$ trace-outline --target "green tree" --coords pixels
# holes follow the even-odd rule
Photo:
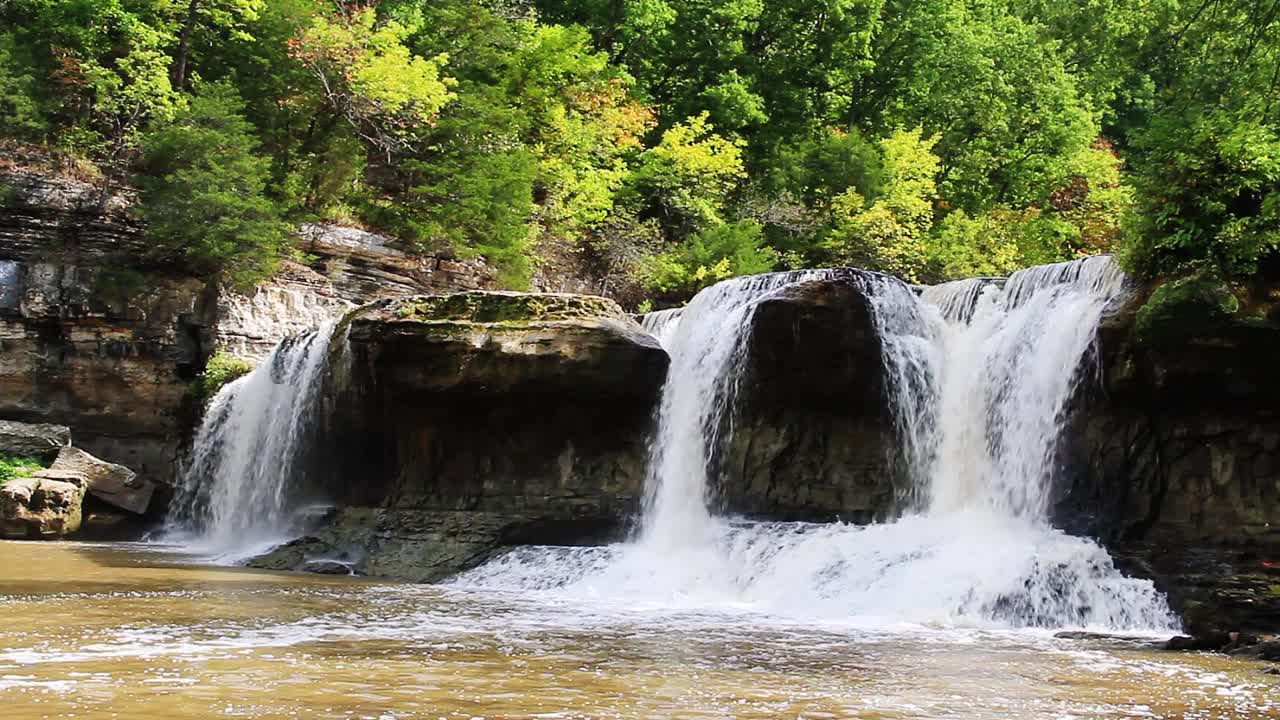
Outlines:
[[[839,262],[895,274],[910,281],[922,279],[928,261],[926,243],[927,235],[933,224],[933,205],[937,195],[937,178],[941,162],[933,150],[938,141],[936,137],[925,138],[920,128],[913,131],[898,131],[881,142],[884,178],[881,194],[870,204],[852,188],[836,198],[833,204],[833,226],[825,243]]]
[[[47,127],[35,96],[35,79],[31,68],[22,63],[17,55],[15,39],[11,33],[0,33],[0,133],[13,139],[26,140],[40,139]]]
[[[287,249],[286,226],[281,222],[278,207],[263,195],[269,175],[269,162],[255,153],[258,145],[248,122],[242,116],[243,105],[233,88],[222,83],[205,87],[174,120],[163,124],[145,137],[142,173],[137,180],[141,193],[138,207],[158,260],[177,262],[196,273],[221,273],[236,285],[249,285],[270,275]]]

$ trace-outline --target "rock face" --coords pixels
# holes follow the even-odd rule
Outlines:
[[[70,444],[70,429],[65,426],[39,423],[24,423],[5,420],[0,420],[0,452],[11,456],[41,459],[47,461],[55,458],[62,448]]]
[[[1059,523],[1073,531],[1099,536],[1131,572],[1155,578],[1193,633],[1202,636],[1229,631],[1268,633],[1280,628],[1280,378],[1275,359],[1280,356],[1280,322],[1223,318],[1206,324],[1174,316],[1169,332],[1151,333],[1158,341],[1140,340],[1134,325],[1142,295],[1104,324],[1100,334],[1102,381],[1099,391],[1083,400],[1076,428],[1063,448],[1066,473],[1056,511]]]
[[[83,478],[74,473],[46,470],[29,477],[11,480],[0,487],[0,536],[10,539],[47,539],[64,537],[80,529],[85,488]]]
[[[283,336],[338,316],[352,306],[391,293],[486,287],[493,277],[482,262],[410,256],[389,246],[389,239],[356,230],[310,225],[302,231],[310,265],[287,263],[279,276],[251,293],[237,293],[219,287],[209,278],[199,278],[147,261],[147,240],[128,212],[133,198],[126,192],[110,197],[103,207],[95,185],[45,170],[12,168],[30,159],[17,158],[16,163],[0,162],[0,418],[33,423],[54,423],[72,427],[78,444],[97,456],[132,467],[146,480],[167,485],[191,416],[184,404],[189,383],[217,349],[252,359],[263,357]]]
[[[301,332],[338,317],[355,306],[379,299],[424,293],[487,289],[495,286],[494,272],[479,260],[466,261],[437,256],[414,256],[394,247],[394,239],[354,228],[309,223],[298,231],[302,251],[314,258],[309,266],[287,261],[275,278],[250,291],[244,292],[223,288],[217,301],[216,346],[242,358],[258,360],[266,356],[283,337]]]
[[[320,531],[259,561],[260,566],[297,567],[317,558],[355,557],[358,572],[431,580],[481,561],[503,546],[532,543],[568,544],[616,539],[637,507],[642,488],[645,445],[668,360],[665,352],[610,300],[585,296],[474,292],[443,296],[422,296],[374,303],[349,316],[348,373],[333,391],[328,405],[329,439],[318,442],[312,473],[329,476],[327,494],[343,508]]]
[[[884,394],[884,373],[879,339],[868,300],[853,270],[848,277],[800,283],[786,288],[759,304],[750,327],[746,379],[739,393],[731,437],[711,476],[723,478],[719,496],[727,511],[776,519],[867,522],[882,518],[895,507],[896,490],[906,483],[895,466],[893,423]]]
[[[38,173],[9,173],[0,176],[6,191],[0,199],[0,417],[31,422],[52,422],[73,427],[78,443],[97,455],[128,464],[149,476],[167,477],[178,443],[178,415],[187,382],[203,362],[202,338],[214,316],[205,281],[142,265],[137,260],[146,252],[138,228],[126,216],[127,197],[113,198],[105,212],[99,212],[97,188],[85,183]]]

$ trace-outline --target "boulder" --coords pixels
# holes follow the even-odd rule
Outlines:
[[[853,269],[836,272],[831,278],[794,284],[761,301],[750,319],[744,381],[740,384],[726,445],[712,456],[716,466],[709,476],[720,478],[718,498],[727,512],[776,519],[869,522],[892,513],[898,488],[907,482],[895,462],[893,422],[885,396],[885,379],[880,340],[866,291],[868,281],[885,280]]]
[[[77,473],[86,478],[88,492],[97,498],[111,505],[136,514],[142,514],[147,511],[155,490],[153,483],[138,476],[129,468],[99,459],[81,449],[69,446],[61,449],[50,470]]]
[[[59,453],[60,449],[70,444],[70,430],[66,426],[42,423],[28,423],[5,420],[0,420],[0,453],[12,456],[35,458],[47,461],[52,459]]]
[[[333,350],[346,356],[324,392],[325,421],[301,468],[339,508],[302,543],[287,545],[254,565],[303,569],[308,559],[347,556],[360,558],[353,569],[361,573],[431,581],[481,561],[500,548],[516,544],[601,542],[621,537],[642,496],[646,442],[668,362],[667,353],[612,301],[590,296],[471,292],[451,295],[410,297],[371,304],[346,317],[348,345]]]
[[[82,503],[85,493],[84,478],[76,473],[43,471],[33,476],[11,480],[0,487],[0,536],[11,539],[52,539],[64,537],[78,531],[81,525]]]

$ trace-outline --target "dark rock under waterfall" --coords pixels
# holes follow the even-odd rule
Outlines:
[[[328,424],[307,460],[339,507],[314,534],[254,562],[260,566],[300,568],[318,556],[352,556],[359,572],[432,580],[481,561],[501,547],[525,544],[571,544],[620,538],[640,504],[646,443],[668,359],[661,347],[612,301],[586,296],[475,292],[444,296],[411,297],[372,304],[348,316],[347,354],[325,400]]]
[[[1141,340],[1134,321],[1143,293],[1105,321],[1098,336],[1102,379],[1083,400],[1073,432],[1065,439],[1056,520],[1070,531],[1099,536],[1130,573],[1154,578],[1195,635],[1226,637],[1226,632],[1273,633],[1280,627],[1280,368],[1280,324],[1257,317],[1248,321],[1225,317],[1212,322],[1186,323],[1157,334],[1159,341]]]
[[[738,391],[726,448],[717,456],[718,498],[728,512],[778,519],[867,522],[882,518],[893,508],[895,493],[906,483],[893,462],[894,428],[885,397],[884,371],[879,337],[864,286],[851,278],[837,278],[793,284],[763,300],[754,313],[749,334],[746,374]]]

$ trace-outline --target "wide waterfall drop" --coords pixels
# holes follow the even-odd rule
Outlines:
[[[301,531],[299,507],[309,500],[303,457],[314,417],[336,324],[329,322],[319,328],[282,341],[253,371],[223,387],[210,403],[195,438],[188,461],[183,470],[168,521],[171,536],[181,537],[192,552],[225,561],[236,561],[256,555],[295,537]]]
[[[1087,361],[1103,310],[1123,289],[1124,277],[1107,256],[1027,269],[1009,278],[968,280],[925,289],[920,297],[899,280],[868,273],[809,271],[733,279],[704,290],[683,310],[644,319],[672,356],[650,462],[643,530],[634,542],[602,548],[522,548],[456,578],[457,585],[534,590],[627,602],[671,604],[709,609],[742,608],[785,616],[883,626],[901,624],[996,627],[1085,627],[1109,630],[1170,631],[1177,625],[1163,597],[1150,582],[1124,577],[1098,543],[1053,529],[1046,515],[1056,447],[1074,391],[1091,376]],[[762,299],[796,282],[837,278],[857,281],[868,298],[881,340],[889,401],[912,487],[898,521],[869,525],[746,522],[717,515],[711,501],[710,459],[728,431],[752,312]]]

